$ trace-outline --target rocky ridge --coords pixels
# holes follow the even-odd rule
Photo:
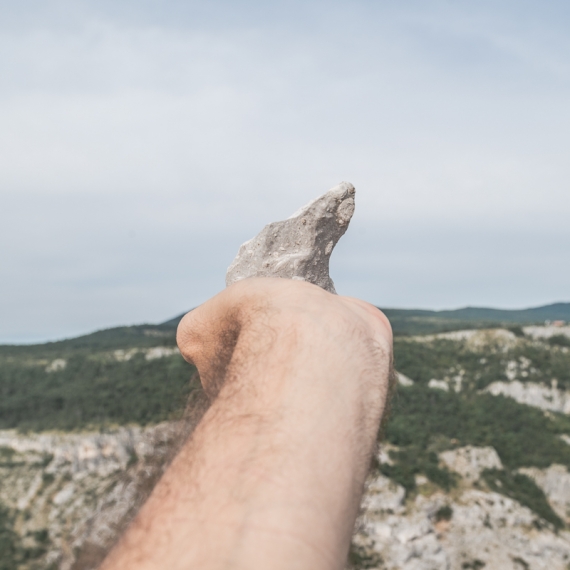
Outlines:
[[[179,432],[179,426],[165,423],[149,429],[129,427],[102,433],[20,435],[11,430],[0,432],[1,476],[0,500],[17,513],[15,528],[26,548],[44,547],[46,552],[31,565],[20,568],[59,568],[63,570],[86,570],[95,568],[134,512],[134,508],[161,474]],[[418,492],[409,497],[403,487],[376,471],[370,475],[356,527],[350,557],[352,568],[428,570],[482,568],[508,570],[532,568],[548,570],[567,569],[570,561],[570,532],[559,531],[518,502],[488,489],[480,476],[485,469],[502,468],[501,461],[493,448],[467,446],[439,453],[440,462],[456,473],[459,483],[451,493],[444,493],[424,477],[417,476]],[[547,469],[528,469],[522,470],[537,481],[558,513],[568,521],[570,497],[570,475],[564,466],[552,466]],[[386,445],[377,456],[380,462],[389,461]]]
[[[93,432],[72,434],[50,433],[23,435],[13,430],[0,430],[0,502],[13,513],[13,527],[19,538],[22,559],[32,559],[29,563],[19,564],[18,568],[57,568],[63,570],[74,570],[96,568],[106,551],[110,548],[137,508],[162,473],[176,444],[182,426],[176,423],[164,423],[151,428],[121,427],[102,433]]]

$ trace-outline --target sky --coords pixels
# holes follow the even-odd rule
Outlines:
[[[339,293],[360,297],[383,307],[444,309],[473,306],[520,308],[570,300],[570,3],[561,1],[319,1],[66,0],[0,0],[0,343],[25,343],[59,339],[118,325],[165,321],[199,304],[223,288],[225,272],[242,242],[256,235],[266,223],[288,217],[303,204],[345,179],[356,186],[356,214],[331,259],[331,273]]]

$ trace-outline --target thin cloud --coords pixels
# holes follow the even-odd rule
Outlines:
[[[570,45],[563,33],[564,7],[546,13],[524,3],[482,3],[467,7],[443,2],[380,3],[306,2],[297,6],[258,3],[126,2],[25,2],[2,8],[0,47],[0,156],[0,309],[0,340],[51,338],[127,322],[162,320],[198,303],[223,286],[223,274],[238,246],[269,221],[286,217],[304,203],[344,178],[357,185],[357,212],[350,231],[333,259],[333,275],[340,291],[359,295],[384,306],[449,307],[468,304],[523,306],[564,299],[570,280],[563,244],[568,244],[570,111],[568,107]]]

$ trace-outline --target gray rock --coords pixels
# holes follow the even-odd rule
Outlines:
[[[439,454],[439,459],[451,470],[459,474],[463,478],[471,483],[477,481],[485,469],[504,469],[499,456],[494,448],[489,446],[485,447],[466,446],[459,448],[445,451]]]
[[[268,224],[256,237],[244,243],[240,248],[236,257],[227,270],[226,279],[227,286],[248,277],[275,277],[302,280],[315,284],[332,293],[336,293],[333,282],[329,275],[329,262],[330,256],[337,242],[347,229],[355,209],[355,187],[347,182],[343,182],[320,197],[312,201],[285,220]]]

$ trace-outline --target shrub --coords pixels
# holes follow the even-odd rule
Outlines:
[[[511,473],[505,470],[489,469],[482,473],[483,478],[489,487],[494,491],[509,497],[528,507],[542,518],[551,523],[558,529],[562,528],[565,525],[552,509],[547,500],[543,492],[531,478],[519,473]]]
[[[570,339],[569,337],[565,335],[559,334],[560,335],[555,335],[551,337],[548,339],[548,343],[552,346],[570,347]]]
[[[444,505],[446,506],[443,506],[435,513],[434,518],[436,522],[443,520],[447,521],[451,520],[453,513],[452,507],[448,505]]]

